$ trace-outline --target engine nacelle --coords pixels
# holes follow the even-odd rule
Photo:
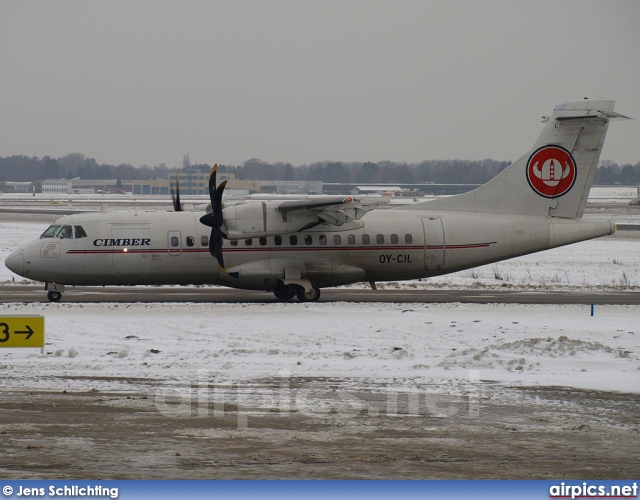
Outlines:
[[[229,239],[244,239],[277,235],[297,232],[313,226],[323,222],[314,211],[298,211],[281,213],[277,209],[280,201],[259,202],[254,201],[230,206],[223,209],[224,230]]]

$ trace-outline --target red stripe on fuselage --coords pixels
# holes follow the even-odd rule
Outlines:
[[[483,248],[496,244],[498,242],[488,242],[484,243],[478,243],[459,245],[419,246],[373,246],[359,247],[355,246],[341,247],[328,247],[309,246],[287,247],[270,247],[262,246],[238,248],[236,247],[229,247],[223,249],[225,253],[279,252],[322,251],[413,251],[434,250],[440,250],[444,249],[449,250]],[[132,254],[155,254],[178,253],[210,253],[208,248],[197,249],[183,248],[172,248],[170,249],[127,249],[126,253],[123,249],[105,250],[69,250],[66,254],[77,255]]]

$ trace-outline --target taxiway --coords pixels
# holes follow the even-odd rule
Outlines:
[[[640,291],[591,291],[586,292],[541,290],[537,291],[511,289],[507,290],[433,289],[381,289],[375,290],[351,288],[322,289],[320,302],[403,303],[468,303],[487,304],[494,303],[519,304],[597,304],[640,305]],[[279,302],[270,292],[241,290],[220,287],[168,287],[117,287],[108,287],[78,287],[68,288],[63,295],[63,302],[84,303],[113,302],[118,303],[154,303],[158,302],[195,303],[274,303]],[[19,303],[49,302],[42,285],[0,285],[0,303]]]

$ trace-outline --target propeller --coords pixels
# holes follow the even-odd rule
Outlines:
[[[173,203],[174,211],[178,212],[183,210],[182,209],[181,202],[180,203],[179,186],[178,176],[176,173],[176,191],[174,195],[173,185],[172,187],[171,185],[171,194]]]
[[[224,234],[221,228],[224,222],[222,212],[222,195],[227,182],[226,180],[216,187],[216,181],[217,163],[212,170],[209,181],[209,193],[211,201],[212,212],[204,214],[200,219],[201,223],[211,228],[211,235],[209,241],[209,248],[211,255],[217,259],[222,270],[226,272],[222,254],[222,247]]]

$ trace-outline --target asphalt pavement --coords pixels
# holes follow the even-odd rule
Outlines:
[[[464,303],[565,304],[603,304],[640,305],[640,291],[572,291],[471,289],[377,289],[337,288],[321,290],[320,302],[355,302],[370,303],[374,302],[401,303]],[[274,303],[279,302],[271,292],[240,290],[220,287],[174,286],[146,286],[124,287],[109,286],[107,287],[68,287],[63,294],[62,302],[85,303],[114,302],[121,303],[187,302],[208,303]],[[47,294],[42,285],[11,285],[0,285],[0,303],[32,302],[48,302]]]

